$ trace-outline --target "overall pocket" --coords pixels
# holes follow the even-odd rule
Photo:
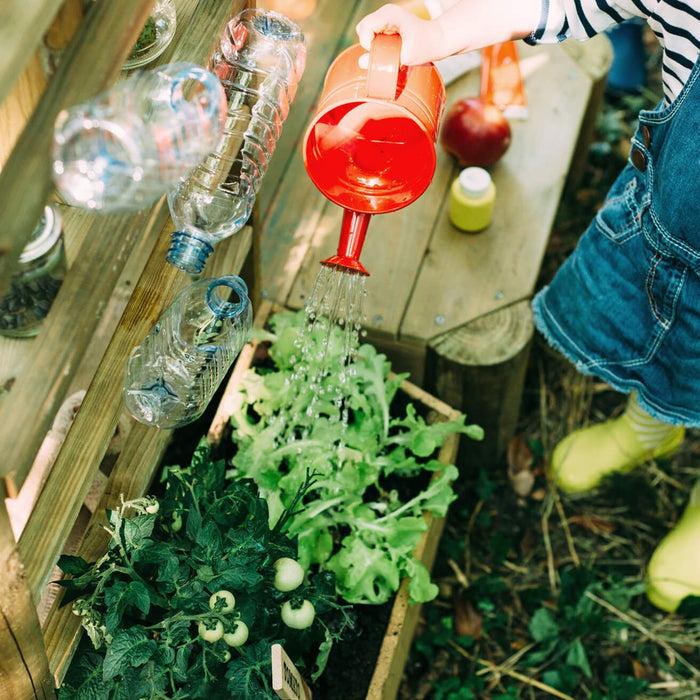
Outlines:
[[[601,209],[597,213],[595,219],[595,226],[605,237],[614,242],[622,244],[641,232],[641,211],[648,203],[638,172],[632,165],[627,164],[612,186]]]

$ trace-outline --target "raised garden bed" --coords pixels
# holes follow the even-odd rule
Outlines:
[[[374,700],[393,700],[396,696],[420,611],[420,605],[409,602],[415,591],[411,591],[409,578],[404,578],[396,594],[383,605],[357,605],[353,611],[356,622],[351,638],[333,646],[327,667],[315,683],[308,682],[317,697],[342,697],[346,700],[370,698]],[[232,446],[230,417],[241,401],[241,383],[251,365],[261,360],[261,344],[255,342],[248,345],[241,354],[229,382],[221,394],[216,413],[207,434],[212,457],[217,459],[223,456],[228,464]],[[411,403],[424,423],[464,420],[461,414],[435,399],[407,381],[392,376],[391,380],[400,383],[396,397],[399,412]],[[415,558],[430,571],[445,518],[424,512],[425,528],[414,551]],[[458,438],[456,431],[446,437],[436,454],[430,456],[442,465],[450,465],[456,457]],[[178,443],[193,438],[191,430],[176,434],[173,449],[164,463],[172,465],[172,455],[177,453]],[[267,316],[268,309],[264,308],[258,315],[258,323],[262,324]],[[432,479],[438,479],[444,470],[435,468]],[[422,479],[419,489],[426,487],[426,478],[431,476],[429,472]],[[188,448],[180,443],[181,453],[180,460]]]

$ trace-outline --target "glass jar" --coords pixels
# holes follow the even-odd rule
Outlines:
[[[144,66],[154,60],[163,53],[173,38],[176,30],[176,12],[173,0],[158,0],[155,5],[153,11],[147,20],[130,54],[124,64],[123,70],[129,70]]]
[[[19,260],[19,266],[10,284],[10,288],[0,302],[0,335],[22,338],[35,336],[39,332],[41,323],[46,316],[61,285],[66,271],[66,262],[61,217],[57,210],[50,206],[46,206],[41,220],[21,254]]]

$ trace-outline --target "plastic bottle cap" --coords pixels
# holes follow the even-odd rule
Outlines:
[[[42,218],[32,234],[32,236],[20,255],[19,261],[24,264],[34,260],[45,254],[55,243],[61,233],[61,216],[50,206],[45,206]]]
[[[491,178],[488,172],[482,168],[478,167],[468,167],[459,173],[459,184],[464,194],[475,197],[479,197],[485,195],[488,191],[491,182]]]

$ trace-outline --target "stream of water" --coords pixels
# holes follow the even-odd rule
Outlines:
[[[303,330],[296,342],[299,355],[290,381],[297,387],[296,393],[313,392],[304,415],[291,422],[306,427],[301,439],[305,439],[314,423],[320,416],[320,412],[332,402],[338,413],[330,419],[340,421],[343,435],[348,419],[348,411],[345,400],[348,387],[354,373],[353,363],[359,346],[363,319],[363,300],[366,293],[365,284],[366,276],[337,266],[326,266],[322,265],[305,308],[305,322]],[[338,360],[336,351],[330,354],[334,358],[329,361],[329,347],[340,343]],[[325,381],[328,376],[334,374],[337,381]]]

